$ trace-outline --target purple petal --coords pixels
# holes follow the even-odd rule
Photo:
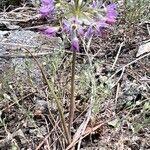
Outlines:
[[[48,36],[49,37],[56,36],[56,32],[60,29],[56,27],[47,27],[45,28],[40,29],[42,33]]]
[[[111,12],[112,11],[116,10],[117,8],[116,4],[109,4],[111,5],[107,5],[106,8],[107,10]]]
[[[63,20],[62,23],[62,31],[66,33],[67,34],[69,34],[71,31],[70,22],[67,20]]]
[[[116,8],[117,8],[116,4],[111,4],[107,6],[106,7],[106,15],[105,19],[107,23],[111,24],[115,22],[116,20],[116,18],[118,14]]]
[[[92,36],[101,36],[101,33],[103,29],[109,27],[109,26],[106,22],[102,21],[97,21],[99,22],[95,22],[95,24],[90,26],[87,30],[85,34],[86,39],[87,38],[90,38]]]
[[[96,8],[97,4],[96,0],[93,0],[92,5],[93,8]]]
[[[47,5],[43,5],[40,9],[40,11],[41,15],[45,17],[49,15],[51,12],[51,15],[54,9],[54,7],[50,5],[45,6]]]
[[[79,52],[79,41],[77,37],[74,37],[71,42],[71,50],[74,51]]]
[[[48,17],[52,16],[52,15],[54,12],[54,4],[53,0],[42,0],[42,4],[40,10],[39,9],[40,14],[44,17]]]
[[[41,0],[41,3],[44,5],[48,5],[53,3],[55,1],[51,0]]]
[[[85,34],[85,37],[88,38],[89,38],[95,34],[95,30],[92,24],[87,30]]]
[[[106,23],[107,22],[102,21],[100,21],[96,23],[97,28],[106,28],[110,26]]]

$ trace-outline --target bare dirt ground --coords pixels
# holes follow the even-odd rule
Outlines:
[[[43,81],[40,71],[32,57],[29,57],[26,49],[30,50],[44,67],[48,78],[52,80],[55,86],[53,87],[55,91],[61,91],[59,95],[64,107],[64,114],[68,122],[68,114],[70,91],[70,74],[71,53],[68,49],[68,45],[63,43],[61,35],[54,39],[48,39],[39,34],[38,28],[49,22],[38,17],[36,7],[28,3],[25,5],[20,4],[17,6],[12,6],[5,11],[1,8],[0,17],[0,149],[5,150],[14,150],[18,149],[23,150],[33,150],[66,149],[65,141],[63,137],[63,133],[57,109],[53,101],[52,95],[48,94],[47,86]],[[148,21],[131,25],[124,23],[123,18],[119,18],[118,22],[112,30],[108,31],[105,37],[100,39],[98,38],[92,39],[89,56],[94,57],[92,71],[94,79],[96,83],[96,101],[93,113],[94,114],[90,119],[82,136],[81,149],[86,150],[150,150],[150,57],[150,50],[144,50],[139,54],[140,46],[150,42],[150,32],[149,34],[150,24]],[[90,89],[91,81],[88,81],[87,70],[90,69],[87,55],[81,46],[81,52],[77,55],[76,66],[76,109],[74,122],[72,130],[72,135],[74,135],[87,116],[88,112],[90,95]],[[33,40],[28,40],[30,35],[35,37],[37,41]],[[24,32],[19,38],[20,32]]]

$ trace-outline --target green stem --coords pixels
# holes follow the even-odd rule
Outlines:
[[[75,105],[74,94],[75,89],[74,85],[75,75],[75,63],[76,57],[76,53],[74,50],[72,60],[72,66],[71,81],[71,95],[70,104],[69,119],[69,127],[70,137],[71,135],[71,127],[73,122],[75,109]]]
[[[80,9],[79,0],[74,0],[75,6],[75,16],[78,16],[80,11]]]
[[[63,109],[57,97],[57,96],[54,91],[51,85],[50,84],[50,83],[45,74],[43,68],[39,63],[38,61],[30,51],[26,49],[31,55],[36,62],[42,74],[43,78],[45,81],[48,87],[49,91],[51,91],[56,103],[58,110],[62,123],[64,129],[64,133],[65,133],[68,144],[72,143],[71,142],[71,138],[69,133],[67,127],[64,116],[62,109],[63,111]]]

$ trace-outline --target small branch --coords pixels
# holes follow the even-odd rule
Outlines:
[[[12,54],[0,55],[0,58],[8,59],[15,58],[33,58],[33,56],[37,58],[47,55],[53,54],[53,52],[43,52],[39,53],[32,53],[32,55],[26,54],[19,54],[21,55],[17,54]]]
[[[22,22],[26,23],[26,22],[40,18],[40,15],[36,15],[30,18],[24,19],[0,19],[0,22],[6,21],[17,22]]]

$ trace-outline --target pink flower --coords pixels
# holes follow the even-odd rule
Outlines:
[[[72,39],[71,44],[71,50],[77,52],[79,52],[79,40],[76,36]]]
[[[57,27],[46,27],[41,29],[40,29],[42,33],[48,36],[49,37],[51,37],[56,36],[56,32],[58,32],[59,28]]]
[[[53,15],[54,11],[54,1],[52,0],[42,0],[42,4],[40,10],[39,10],[41,15],[44,17],[51,17]]]
[[[109,28],[111,24],[115,23],[116,19],[118,14],[116,8],[117,7],[116,4],[112,3],[114,4],[111,4],[105,7],[104,9],[106,13],[107,14],[103,17],[102,17],[95,19],[95,22],[88,27],[85,33],[85,37],[88,38],[92,36],[96,36],[100,37],[103,36],[103,32],[105,28]],[[93,8],[96,9],[94,8],[100,9],[102,6],[102,2],[98,0],[93,0],[92,5]]]
[[[116,22],[116,19],[118,14],[116,8],[117,7],[116,4],[111,4],[107,6],[106,7],[106,15],[105,19],[108,24],[111,24]]]

